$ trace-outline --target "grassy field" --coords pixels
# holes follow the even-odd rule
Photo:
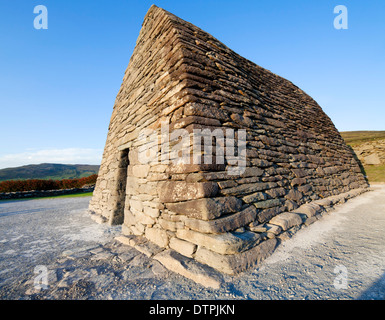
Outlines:
[[[385,182],[385,165],[368,165],[364,167],[366,175],[370,183],[381,182]]]
[[[348,132],[341,132],[341,135],[344,139],[346,143],[352,147],[356,147],[365,142],[374,141],[378,140],[385,139],[385,131],[352,131]],[[385,182],[385,164],[379,165],[364,165],[364,173],[367,177],[370,183],[381,182]]]
[[[86,193],[80,193],[74,194],[64,195],[49,197],[44,197],[47,198],[68,198],[79,197],[83,197],[92,196],[93,194],[93,192],[88,192]]]
[[[61,195],[49,197],[33,197],[29,198],[13,199],[0,200],[1,201],[11,201],[9,200],[16,201],[32,200],[39,199],[47,199],[66,198],[70,198],[81,197],[85,197],[92,196],[93,194],[93,192],[88,192],[86,193],[80,193],[64,195]]]
[[[341,135],[344,139],[347,144],[353,147],[354,146],[358,145],[364,142],[385,139],[385,131],[347,131],[345,132],[341,132]]]

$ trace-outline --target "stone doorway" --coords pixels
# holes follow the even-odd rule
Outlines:
[[[129,149],[127,148],[123,150],[120,150],[119,155],[119,161],[117,177],[116,186],[117,184],[116,204],[112,214],[110,224],[113,225],[123,224],[124,218],[124,212],[126,196],[127,172],[129,164]]]

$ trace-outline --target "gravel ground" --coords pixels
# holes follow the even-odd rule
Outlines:
[[[273,255],[256,267],[237,276],[223,276],[223,285],[220,290],[208,289],[167,270],[158,262],[148,258],[134,249],[115,242],[114,237],[120,234],[120,228],[96,224],[86,212],[90,197],[74,198],[9,201],[0,201],[0,299],[170,299],[265,299],[385,299],[385,185],[374,185],[372,191],[350,200],[324,216],[313,224],[300,230],[290,239],[282,243]],[[34,282],[42,278],[47,271],[48,287],[37,290]]]

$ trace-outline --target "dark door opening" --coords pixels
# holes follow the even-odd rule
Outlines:
[[[124,149],[119,152],[119,161],[118,170],[116,178],[116,184],[117,196],[116,203],[111,220],[111,224],[114,225],[123,224],[124,218],[124,213],[126,194],[127,172],[127,168],[129,164],[129,149]]]

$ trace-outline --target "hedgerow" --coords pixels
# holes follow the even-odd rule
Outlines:
[[[95,174],[90,176],[76,179],[50,180],[33,179],[23,180],[11,180],[0,182],[0,193],[9,192],[25,191],[40,190],[54,190],[65,189],[80,188],[84,186],[89,184],[91,185],[96,183],[97,175]]]

